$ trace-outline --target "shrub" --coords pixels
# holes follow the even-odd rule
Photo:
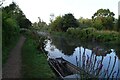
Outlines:
[[[119,41],[120,39],[120,34],[118,32],[114,31],[107,31],[103,30],[99,31],[94,28],[90,27],[92,28],[79,29],[81,28],[68,28],[67,32],[69,36],[70,35],[73,37],[79,38],[79,39],[84,41],[85,40],[89,40],[90,41],[95,40],[99,42],[104,42],[115,41]]]
[[[97,31],[95,34],[95,39],[98,41],[102,41],[103,43],[103,41],[107,42],[112,41],[117,41],[119,38],[119,33],[114,31]]]
[[[3,41],[2,39],[3,43],[3,47],[5,44],[5,46],[10,44],[10,42],[14,40],[18,35],[19,33],[19,29],[20,31],[18,24],[17,26],[17,22],[13,19],[11,18],[7,18],[9,19],[3,20],[3,26],[2,31],[3,39],[2,37]]]

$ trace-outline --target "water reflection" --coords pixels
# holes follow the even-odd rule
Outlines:
[[[69,43],[64,39],[66,38],[53,38],[52,43],[50,44],[54,44],[56,47],[57,48],[62,51],[62,53],[69,56],[73,54],[75,47],[78,47],[74,45]]]
[[[45,50],[48,51],[48,55],[55,58],[60,57],[62,57],[73,64],[80,67],[80,68],[84,69],[91,74],[94,75],[98,76],[100,78],[117,78],[119,77],[120,79],[120,74],[119,69],[120,71],[119,65],[120,61],[114,50],[115,49],[108,49],[97,46],[98,47],[94,46],[96,47],[87,48],[80,46],[80,47],[77,45],[75,44],[74,46],[72,42],[71,43],[62,38],[56,39],[55,38],[51,40],[46,40],[45,46]]]

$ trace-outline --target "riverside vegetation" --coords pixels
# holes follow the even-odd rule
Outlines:
[[[39,51],[37,48],[38,46],[43,47],[38,44],[38,40],[40,36],[38,37],[39,36],[37,36],[34,34],[30,32],[26,32],[26,38],[27,38],[24,45],[23,44],[22,55],[22,66],[23,64],[22,68],[22,72],[23,78],[39,78],[44,79],[45,77],[45,79],[49,78],[50,79],[54,79],[55,77],[55,75],[50,68],[50,67],[47,62],[45,54],[42,52],[41,48],[39,48]],[[43,40],[39,41],[42,42],[42,41]]]
[[[94,41],[104,43],[102,42],[114,43],[119,44],[120,36],[120,15],[117,20],[116,18],[115,20],[114,16],[115,14],[108,9],[99,9],[98,11],[97,9],[97,13],[96,11],[94,15],[93,13],[92,19],[90,19],[86,18],[86,19],[82,17],[78,19],[75,19],[73,15],[71,13],[65,14],[66,15],[56,17],[56,19],[52,21],[50,25],[49,24],[50,29],[50,33],[57,34],[58,32],[59,36],[61,34],[63,34],[63,37],[65,33],[67,37],[68,36],[71,36],[73,39],[73,37],[81,40],[82,41]]]
[[[73,38],[75,36],[76,37],[83,41],[86,40],[92,41],[105,42],[115,41],[119,41],[120,40],[120,36],[119,32],[106,30],[99,30],[101,31],[94,29],[96,28],[90,28],[82,29],[82,30],[78,28],[74,29],[75,28],[69,28],[67,31],[68,35],[71,35]]]
[[[25,78],[45,78],[54,79],[55,75],[50,68],[47,62],[47,59],[44,54],[40,49],[40,51],[37,49],[38,45],[38,41],[39,39],[36,34],[32,34],[33,31],[32,24],[26,17],[22,11],[16,3],[12,2],[9,6],[1,7],[3,11],[1,12],[0,13],[1,14],[3,15],[2,22],[3,26],[2,24],[2,63],[3,67],[7,60],[10,52],[13,47],[14,49],[14,47],[18,41],[18,40],[20,36],[21,35],[22,35],[26,36],[26,40],[23,46],[22,51],[22,69],[21,73],[24,79]],[[43,42],[41,39],[41,43]],[[39,45],[40,47],[42,46],[40,45]]]
[[[13,2],[13,3],[8,6],[4,7],[0,7],[2,8],[2,12],[1,11],[0,14],[2,13],[2,16],[3,16],[2,19],[2,63],[5,64],[9,54],[10,50],[14,47],[18,40],[20,35],[20,28],[24,27],[24,26],[28,27],[32,24],[31,23],[26,17],[20,8]]]
[[[35,31],[35,32],[39,31],[43,32],[47,32],[51,34],[49,35],[57,35],[55,36],[61,35],[65,37],[65,36],[69,36],[70,38],[74,38],[79,39],[82,41],[96,41],[100,43],[106,42],[111,43],[116,45],[120,45],[120,15],[117,20],[114,16],[115,14],[108,9],[101,9],[97,10],[93,16],[91,16],[91,19],[81,17],[78,19],[75,18],[73,14],[69,13],[66,14],[61,16],[58,16],[54,19],[56,20],[51,20],[49,24],[47,26],[46,22],[42,21],[39,17],[39,22],[32,23],[29,19],[27,19],[25,15],[18,5],[17,6],[14,2],[9,5],[4,7],[1,7],[2,11],[0,14],[2,14],[2,38],[2,61],[4,65],[9,55],[10,50],[14,47],[18,40],[21,33],[20,34],[22,28],[27,29],[27,36],[26,34],[22,34],[22,35],[26,35],[27,39],[23,47],[22,59],[23,65],[23,76],[26,77],[36,78],[40,77],[48,77],[53,78],[54,75],[50,69],[48,65],[45,57],[42,53],[40,50],[40,53],[37,49],[38,43],[39,38],[35,38],[36,34],[34,36],[31,32]],[[43,42],[42,40],[41,43]]]

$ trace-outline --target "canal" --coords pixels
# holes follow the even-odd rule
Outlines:
[[[50,39],[46,39],[44,43],[45,44],[44,47],[45,51],[47,51],[47,55],[51,57],[56,58],[61,57],[73,64],[77,66],[82,68],[91,74],[93,74],[99,77],[100,78],[120,78],[120,49],[119,51],[120,47],[118,46],[113,46],[106,44],[99,43],[93,42],[82,42],[76,39],[69,38],[60,36],[52,36],[50,37],[48,38]]]

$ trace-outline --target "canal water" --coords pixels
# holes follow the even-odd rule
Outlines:
[[[56,58],[61,57],[73,64],[83,69],[91,74],[93,74],[99,77],[100,78],[120,78],[120,55],[119,57],[120,53],[120,47],[116,46],[118,47],[111,46],[107,44],[103,44],[92,42],[81,42],[78,40],[70,38],[63,37],[59,36],[60,37],[56,36],[58,37],[52,37],[48,39],[46,39],[44,43],[45,43],[44,47],[45,51],[49,52],[47,54],[47,55],[53,58]]]

